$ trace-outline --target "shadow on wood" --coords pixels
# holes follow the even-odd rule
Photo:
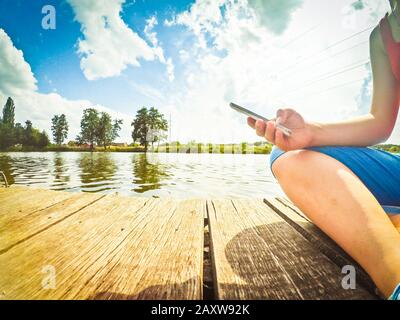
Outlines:
[[[88,300],[179,300],[183,297],[187,296],[187,292],[192,289],[195,285],[202,280],[199,278],[192,278],[182,283],[175,283],[167,285],[159,285],[151,286],[147,288],[136,294],[128,294],[116,292],[109,292],[105,291],[94,294],[89,297],[88,296]]]
[[[227,299],[306,299],[377,299],[357,283],[356,290],[346,290],[341,286],[344,275],[339,267],[318,251],[303,237],[286,223],[281,221],[246,229],[234,236],[227,244],[225,250],[226,258],[235,275],[231,277],[233,283],[219,283],[218,294]]]

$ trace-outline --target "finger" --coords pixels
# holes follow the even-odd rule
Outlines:
[[[255,124],[256,134],[261,137],[264,137],[265,133],[266,126],[265,122],[261,120],[257,120]]]
[[[248,117],[247,120],[248,125],[254,129],[255,129],[256,120],[250,117]]]
[[[266,128],[265,137],[270,143],[275,144],[275,136],[276,126],[274,121],[268,121],[267,124]]]
[[[277,129],[275,133],[275,145],[279,148],[284,151],[286,151],[287,147],[287,138],[284,134],[280,129]]]

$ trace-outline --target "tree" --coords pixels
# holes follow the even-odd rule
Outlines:
[[[3,125],[6,125],[10,127],[10,128],[14,128],[15,114],[15,107],[14,102],[11,97],[9,97],[3,109],[3,116],[2,121]]]
[[[119,119],[115,119],[113,123],[112,134],[112,141],[119,137],[119,132],[121,129],[121,125],[123,124],[123,120]]]
[[[90,146],[91,150],[95,149],[94,148],[94,143],[96,142],[97,138],[99,123],[99,114],[97,110],[92,108],[84,109],[83,115],[80,126],[81,129],[80,134],[76,139],[82,144],[87,142]]]
[[[25,122],[24,137],[22,143],[22,144],[27,146],[31,146],[35,145],[33,129],[32,121],[28,120]]]
[[[154,142],[159,142],[164,139],[165,139],[166,135],[165,133],[168,129],[168,123],[164,117],[158,110],[153,107],[149,109],[150,129],[150,141],[153,147]]]
[[[131,125],[133,126],[132,138],[134,142],[139,141],[139,143],[145,147],[145,152],[147,152],[148,146],[149,143],[154,144],[154,142],[158,142],[165,138],[165,133],[168,129],[168,124],[164,117],[158,110],[153,107],[148,110],[146,107],[144,107],[138,110],[135,118]]]
[[[16,143],[19,144],[23,144],[25,132],[24,134],[24,127],[20,124],[22,123],[16,123],[14,129],[14,138]]]
[[[58,145],[61,145],[67,137],[68,135],[68,129],[69,131],[68,123],[64,114],[60,114],[62,115],[55,115],[52,119],[52,125],[51,129],[53,134],[53,138],[54,142]]]
[[[145,152],[147,152],[148,146],[148,142],[147,138],[149,127],[149,117],[147,108],[144,107],[137,111],[137,112],[136,116],[131,125],[133,128],[132,136],[134,143],[138,141],[139,143],[145,147]]]
[[[8,125],[4,124],[0,124],[0,149],[6,149],[16,144],[17,142],[15,139],[14,128],[13,128]]]
[[[43,148],[49,145],[50,141],[46,132],[43,130],[40,134],[38,131],[38,137],[37,146],[41,148]]]
[[[109,145],[119,136],[119,132],[121,129],[122,120],[115,120],[113,121],[111,117],[108,113],[104,112],[99,113],[96,109],[92,108],[84,110],[83,116],[81,122],[81,131],[76,140],[81,144],[88,143],[93,151],[94,147],[94,144],[102,145],[105,149]]]
[[[97,133],[97,143],[105,148],[112,143],[119,136],[118,132],[121,130],[122,120],[115,119],[113,122],[111,116],[107,113],[103,111],[100,115]]]
[[[3,116],[0,122],[0,148],[5,149],[9,147],[14,145],[17,141],[15,139],[14,129],[15,113],[15,108],[13,100],[9,97],[3,109]]]
[[[45,131],[40,132],[37,128],[33,128],[32,121],[28,120],[25,123],[25,128],[23,128],[23,136],[22,141],[21,141],[24,146],[32,147],[36,147],[43,148],[49,144],[49,139]]]
[[[38,129],[34,128],[31,121],[27,120],[24,127],[19,123],[15,123],[15,106],[13,100],[9,97],[3,109],[3,116],[0,122],[0,149],[6,149],[16,144],[20,144],[24,146],[32,147],[36,147],[43,148],[49,144],[49,140],[47,135],[45,131],[40,132]]]

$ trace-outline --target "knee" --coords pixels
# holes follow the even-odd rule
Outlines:
[[[299,175],[307,174],[306,171],[307,157],[311,151],[305,150],[296,150],[292,151],[284,152],[281,151],[278,157],[275,156],[278,154],[271,154],[272,158],[274,155],[274,160],[271,164],[271,169],[273,173],[277,180],[281,183],[289,179],[296,179],[300,178]]]

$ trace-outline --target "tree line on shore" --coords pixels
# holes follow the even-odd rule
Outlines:
[[[35,128],[31,120],[26,120],[24,125],[15,122],[15,105],[13,99],[9,97],[0,116],[0,150],[39,150],[43,149],[52,150],[71,150],[70,146],[77,146],[83,150],[93,150],[97,147],[114,151],[132,151],[132,148],[110,149],[110,147],[118,137],[123,121],[119,119],[114,119],[106,112],[100,112],[93,108],[84,109],[80,124],[80,132],[74,141],[68,141],[68,147],[61,148],[68,137],[69,127],[68,120],[64,114],[54,115],[51,121],[51,131],[55,148],[45,148],[51,146],[49,137],[45,131]],[[182,144],[178,141],[167,143],[160,143],[167,138],[168,124],[163,115],[155,108],[149,108],[143,107],[137,111],[136,115],[131,124],[132,128],[132,139],[135,146],[141,146],[133,148],[137,151],[147,151],[150,144],[153,148],[156,142],[158,147],[152,149],[156,152],[177,152],[238,153],[247,153],[249,145],[255,153],[265,154],[270,153],[272,146],[265,141],[252,144],[244,142],[240,144],[225,144],[215,145],[210,143],[205,144],[192,141],[186,144]],[[391,144],[376,145],[376,148],[394,153],[400,153],[400,146]]]
[[[50,145],[50,139],[45,131],[34,128],[31,121],[27,120],[24,126],[20,123],[15,123],[15,105],[13,99],[9,97],[3,109],[2,118],[0,115],[0,150],[5,150],[18,145],[25,149],[41,149]],[[100,146],[105,149],[112,144],[119,136],[123,120],[119,119],[114,119],[106,112],[100,112],[94,108],[87,108],[83,112],[80,124],[80,132],[76,138],[76,141],[71,141],[67,144],[89,147],[92,151],[96,146]],[[132,137],[134,143],[139,142],[143,147],[146,152],[149,144],[159,143],[166,138],[165,132],[168,130],[168,124],[163,115],[155,108],[148,109],[144,107],[137,111],[136,117],[131,124],[133,128]],[[54,115],[51,121],[51,127],[53,142],[58,146],[62,146],[67,138],[69,130],[69,123],[64,113],[59,115]]]
[[[10,98],[8,98],[3,110],[2,118],[0,118],[0,149],[4,150],[12,146],[17,145],[21,145],[25,147],[36,148],[42,148],[46,146],[50,143],[47,133],[45,131],[41,131],[33,127],[32,121],[27,120],[23,126],[21,123],[15,123],[15,108],[14,101]]]

